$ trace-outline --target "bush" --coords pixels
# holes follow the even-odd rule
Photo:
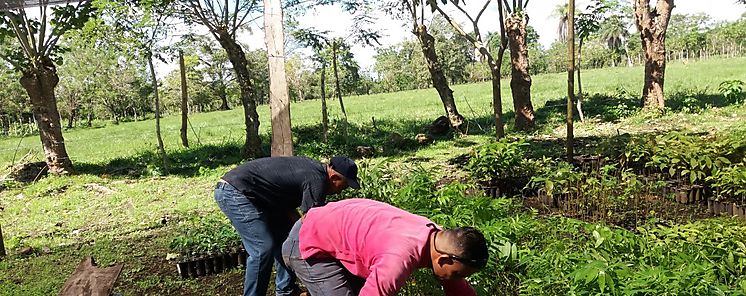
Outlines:
[[[473,150],[470,158],[466,165],[466,169],[471,172],[473,177],[480,181],[486,182],[495,179],[526,175],[525,154],[525,147],[529,145],[522,141],[518,141],[512,142],[506,139],[499,140],[501,141],[483,145]]]

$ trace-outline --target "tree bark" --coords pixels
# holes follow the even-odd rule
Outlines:
[[[33,115],[38,128],[49,172],[60,175],[73,173],[72,163],[67,153],[64,140],[61,129],[59,113],[57,108],[54,90],[59,81],[55,65],[47,58],[43,58],[40,64],[42,68],[34,68],[24,72],[20,80],[21,84],[27,92],[30,98]]]
[[[443,71],[442,66],[439,62],[435,48],[435,40],[433,36],[429,34],[425,25],[418,25],[414,33],[418,39],[432,79],[433,86],[437,91],[442,102],[447,116],[452,127],[459,132],[463,132],[464,117],[458,112],[453,95]]]
[[[168,163],[162,138],[160,126],[160,102],[158,88],[158,84],[153,63],[152,54],[148,54],[147,58],[151,73],[151,81],[154,93],[155,101],[155,112],[156,134],[158,145],[158,152],[161,157],[162,163],[165,171],[168,171]]]
[[[253,97],[254,89],[249,70],[249,63],[240,45],[223,29],[216,32],[218,41],[225,50],[236,74],[237,81],[239,85],[241,100],[244,110],[244,114],[246,138],[244,148],[244,158],[249,159],[256,158],[261,156],[261,140],[258,133],[260,124],[259,120],[259,116],[256,110],[256,98]]]
[[[506,19],[506,31],[508,36],[510,49],[512,71],[511,88],[515,113],[515,120],[516,128],[520,130],[529,130],[533,128],[535,123],[535,115],[531,100],[531,86],[532,82],[529,72],[529,68],[528,51],[526,43],[526,19],[522,12],[515,13]]]
[[[674,7],[673,0],[657,0],[655,9],[651,11],[649,4],[649,0],[634,0],[633,4],[635,17],[635,22],[642,41],[642,46],[645,58],[645,75],[642,99],[642,103],[645,108],[654,109],[662,111],[665,106],[664,87],[664,82],[666,63],[666,51],[665,46],[666,32],[673,7]]]
[[[293,150],[291,125],[289,93],[285,63],[285,59],[283,25],[283,14],[280,0],[264,0],[265,40],[268,55],[269,77],[270,88],[269,99],[270,103],[272,136],[271,145],[271,156],[293,156]]]
[[[582,49],[584,41],[581,36],[579,43],[578,50],[577,72],[578,92],[578,96],[576,101],[577,109],[581,122],[584,122],[584,114],[582,108],[583,96],[584,96],[583,92],[581,74],[581,69]]]
[[[183,53],[180,49],[179,54],[179,60],[181,76],[181,123],[180,134],[183,147],[189,147],[188,140],[187,132],[188,118],[188,105],[187,103],[188,99],[187,84],[185,64],[183,54]]]
[[[574,25],[568,25],[570,24],[574,24],[575,16],[575,0],[568,0],[568,7],[567,19],[568,27],[568,58],[567,81],[566,128],[566,153],[567,161],[572,161],[574,154],[574,128],[573,115],[574,85],[575,49],[575,30]]]
[[[324,143],[328,142],[328,112],[327,108],[325,84],[326,80],[325,78],[326,68],[326,61],[322,62],[320,82],[321,92],[321,96],[322,118],[322,124]]]

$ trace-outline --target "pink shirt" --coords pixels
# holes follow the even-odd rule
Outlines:
[[[304,218],[299,235],[299,245],[302,258],[307,259],[313,257],[318,258],[331,257],[339,260],[349,272],[366,280],[359,295],[396,295],[413,271],[418,268],[429,267],[430,255],[428,243],[429,236],[433,229],[429,224],[434,223],[425,217],[413,214],[387,204],[367,199],[349,199],[330,203],[323,207],[312,208]],[[477,293],[462,279],[450,281],[440,281],[447,296],[471,296]]]

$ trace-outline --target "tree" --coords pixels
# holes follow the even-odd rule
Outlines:
[[[204,36],[198,35],[192,37],[191,42],[200,62],[205,65],[204,73],[210,86],[210,90],[220,99],[220,105],[219,110],[230,110],[230,106],[228,100],[228,88],[236,82],[235,73],[228,58],[225,50],[214,44],[216,41],[210,39]]]
[[[326,55],[331,61],[333,74],[335,79],[335,93],[340,104],[340,108],[343,114],[343,119],[346,129],[347,115],[342,96],[342,91],[340,75],[340,66],[352,75],[351,83],[357,83],[359,76],[359,68],[350,49],[349,42],[353,42],[369,46],[373,46],[374,43],[380,45],[378,40],[381,36],[378,31],[369,29],[375,20],[369,16],[368,9],[358,10],[356,7],[357,14],[353,15],[354,25],[350,30],[345,37],[330,37],[328,31],[319,31],[312,28],[299,28],[292,32],[295,39],[303,45],[314,49],[314,59],[325,59]],[[321,62],[322,68],[322,117],[327,118],[325,86],[325,70],[328,62],[325,60]]]
[[[594,5],[589,6],[590,11],[585,13],[580,14],[579,18],[575,22],[574,28],[578,29],[572,31],[577,31],[578,47],[577,53],[578,57],[577,71],[578,91],[577,108],[581,121],[584,121],[584,114],[582,110],[583,92],[581,74],[581,68],[582,51],[584,43],[590,36],[599,30],[599,25],[600,19],[606,8],[602,3],[597,3]],[[573,11],[572,16],[568,12],[568,19],[571,17],[574,19],[575,12]],[[574,43],[575,36],[573,36],[573,41]]]
[[[179,50],[179,55],[180,76],[181,96],[181,122],[180,135],[183,146],[189,148],[187,132],[188,116],[188,108],[187,101],[188,103],[187,81],[186,66],[185,65],[183,51]]]
[[[328,142],[328,113],[326,101],[326,70],[327,62],[322,53],[323,49],[330,43],[325,35],[329,33],[325,31],[319,31],[312,29],[299,29],[292,32],[292,35],[295,40],[307,47],[311,47],[314,53],[312,59],[316,62],[320,64],[320,82],[321,104],[322,121],[323,139],[325,143]]]
[[[158,153],[161,158],[163,168],[168,172],[168,162],[160,127],[161,105],[157,76],[153,61],[154,57],[160,59],[158,41],[164,39],[167,34],[167,21],[172,11],[172,5],[171,0],[114,0],[106,1],[102,0],[96,3],[111,15],[116,26],[132,40],[138,53],[147,63],[150,73],[152,92],[154,96],[155,124],[158,147]]]
[[[0,19],[0,43],[5,43],[10,37],[18,40],[17,46],[9,48],[0,53],[0,57],[13,66],[15,70],[21,73],[20,83],[29,95],[33,115],[38,127],[48,169],[52,174],[67,174],[73,172],[72,164],[65,147],[56,100],[55,89],[59,81],[59,77],[56,71],[56,65],[62,62],[60,55],[64,49],[58,45],[59,38],[66,32],[79,29],[83,26],[90,16],[92,9],[90,0],[83,0],[72,6],[69,0],[61,5],[51,5],[46,1],[38,1],[39,15],[35,18],[29,18],[23,6],[27,2],[20,2],[20,6],[14,2],[5,2],[0,5],[2,12]]]
[[[513,98],[516,126],[520,130],[528,130],[534,127],[535,115],[531,100],[531,77],[529,73],[529,60],[527,42],[527,30],[528,16],[525,9],[529,1],[517,0],[513,0],[511,6],[508,0],[504,0],[505,8],[509,14],[505,19],[505,27],[509,42],[509,46],[511,58],[511,90]]]
[[[646,108],[662,111],[665,105],[664,88],[664,83],[666,63],[666,33],[674,4],[674,0],[657,0],[655,8],[651,9],[649,0],[634,0],[633,5],[636,26],[641,38],[645,61],[645,70],[643,91],[642,98],[642,105]]]
[[[629,36],[628,26],[624,19],[621,15],[612,15],[601,22],[599,30],[600,37],[605,41],[609,49],[615,51],[623,50],[627,60],[628,67],[632,67],[633,63],[631,58],[627,40]]]
[[[283,14],[280,0],[264,0],[265,41],[267,46],[268,56],[270,88],[269,99],[270,103],[272,132],[271,155],[285,156],[289,156],[293,155],[293,148],[291,131],[289,91],[287,81],[285,65],[285,56],[283,26]]]
[[[552,16],[558,18],[557,35],[558,41],[562,42],[566,42],[568,38],[568,4],[558,4],[552,13]]]
[[[574,93],[575,92],[574,85],[575,50],[575,26],[570,24],[575,24],[575,0],[569,0],[568,3],[567,16],[566,18],[568,30],[567,34],[568,44],[568,94],[567,99],[566,132],[566,155],[568,161],[572,161],[574,153],[573,107]]]
[[[474,48],[479,51],[482,56],[486,58],[490,70],[492,83],[493,113],[495,122],[496,136],[497,139],[504,137],[504,126],[502,116],[502,107],[500,77],[500,68],[504,51],[506,46],[507,40],[502,32],[505,32],[502,21],[503,10],[502,3],[498,0],[498,10],[500,15],[501,33],[501,40],[498,53],[498,60],[494,59],[488,48],[488,44],[482,40],[482,37],[478,23],[481,17],[492,1],[488,0],[481,7],[481,9],[474,18],[460,5],[460,1],[453,1],[452,4],[470,21],[474,34],[471,35],[465,32],[458,23],[453,20],[435,1],[428,3],[437,11],[452,25],[454,29],[471,42]]]
[[[256,110],[257,99],[254,95],[255,91],[252,81],[252,76],[249,63],[242,47],[237,41],[237,32],[247,23],[259,18],[259,4],[257,0],[225,2],[208,0],[185,0],[178,3],[183,19],[188,22],[196,22],[206,27],[226,52],[235,72],[241,95],[241,102],[244,108],[245,134],[244,157],[248,159],[259,157],[261,153],[261,140],[258,133],[260,123],[258,114]]]
[[[424,10],[420,9],[426,4],[421,0],[402,0],[403,8],[407,11],[412,27],[412,33],[417,37],[430,74],[433,86],[437,91],[442,102],[447,116],[452,127],[456,130],[460,131],[464,122],[464,117],[458,112],[453,95],[453,91],[450,88],[444,73],[442,64],[439,60],[436,50],[435,39],[428,31],[428,29],[424,22]]]

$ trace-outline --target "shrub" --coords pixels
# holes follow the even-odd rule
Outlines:
[[[518,141],[512,142],[506,139],[499,140],[501,141],[483,145],[473,150],[470,158],[466,165],[466,169],[472,173],[472,176],[481,181],[489,181],[494,179],[505,178],[515,176],[524,176],[526,167],[525,162],[525,148],[528,144],[522,141]]]

